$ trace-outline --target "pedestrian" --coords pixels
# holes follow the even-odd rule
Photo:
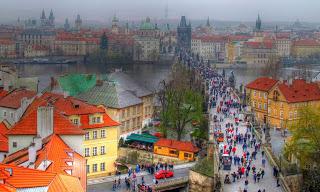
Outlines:
[[[257,180],[257,176],[256,173],[254,173],[253,177],[255,184]]]
[[[265,153],[263,150],[261,151],[262,159],[264,157]]]
[[[265,158],[262,158],[262,164],[263,168],[265,168],[266,160]]]
[[[145,184],[144,177],[145,176],[141,176],[141,184],[144,185]]]
[[[117,184],[116,178],[113,183],[112,190],[113,191],[115,191]]]
[[[265,174],[265,172],[263,168],[261,171],[261,176],[262,180]]]
[[[257,182],[259,183],[261,175],[261,173],[259,171],[257,174]]]
[[[118,188],[122,187],[121,186],[121,178],[119,176],[118,181],[117,189]]]
[[[280,181],[278,176],[277,179],[277,187],[280,187]]]

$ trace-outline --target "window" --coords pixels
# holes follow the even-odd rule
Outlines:
[[[85,148],[85,157],[89,157],[90,155],[90,149],[89,148]]]
[[[90,165],[86,165],[86,172],[89,173],[90,173]]]
[[[258,106],[259,106],[259,109],[262,109],[262,104],[260,102]]]
[[[292,118],[292,112],[289,112],[289,120],[293,119]]]
[[[130,115],[130,108],[128,108],[127,111],[127,117],[131,116]]]
[[[97,131],[93,131],[93,139],[97,139]]]
[[[255,102],[254,100],[252,104],[255,109]]]
[[[133,120],[133,127],[136,127],[136,118],[133,118],[132,122]]]
[[[97,147],[93,147],[93,156],[97,156]]]
[[[130,125],[130,121],[128,119],[126,122],[126,129],[129,129]]]
[[[186,158],[190,157],[190,159],[192,155],[188,153],[184,153],[184,157]]]
[[[297,111],[295,111],[294,113],[294,117],[296,120],[297,116]]]
[[[264,103],[264,110],[267,110],[267,105],[268,104]]]
[[[90,133],[88,131],[85,135],[85,140],[89,140],[90,138]]]
[[[283,119],[283,111],[280,111],[280,119]]]
[[[12,144],[13,148],[17,148],[17,142],[13,142]]]
[[[105,163],[100,163],[100,171],[105,171]]]
[[[253,93],[255,97],[256,95],[256,91],[254,89]]]
[[[101,146],[100,149],[100,154],[103,155],[105,154],[105,146]]]
[[[262,96],[262,93],[260,91],[259,93],[259,98],[263,97]]]
[[[80,124],[79,123],[79,119],[73,119],[73,123],[76,125]]]
[[[12,111],[10,114],[10,118],[14,119],[12,118],[14,118],[14,113]]]
[[[93,164],[92,170],[93,172],[97,172],[97,164]]]
[[[101,133],[101,138],[105,138],[106,137],[105,130],[101,130],[100,135]]]
[[[5,111],[3,111],[3,116],[6,117],[7,116],[7,112]]]
[[[267,93],[264,93],[264,99],[267,99]]]
[[[101,117],[99,116],[97,117],[96,118],[96,123],[101,123]]]

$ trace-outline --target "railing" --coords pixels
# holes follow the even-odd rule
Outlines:
[[[164,182],[158,183],[160,184],[155,185],[155,189],[157,192],[169,189],[172,189],[184,186],[184,185],[188,184],[189,180],[189,177],[187,176],[183,177],[182,177],[175,179],[171,179]]]

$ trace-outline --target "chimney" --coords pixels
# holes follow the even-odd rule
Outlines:
[[[37,151],[41,149],[42,145],[42,141],[41,137],[37,136],[33,138],[33,142],[30,145],[28,149],[29,164],[29,168],[35,169],[35,164]]]
[[[283,78],[281,76],[279,79],[280,83],[283,83]]]
[[[49,106],[44,106],[46,107],[39,107],[37,111],[37,134],[40,138],[44,138],[52,134],[53,134],[53,107]]]
[[[63,93],[65,100],[69,95],[68,91],[64,91]]]

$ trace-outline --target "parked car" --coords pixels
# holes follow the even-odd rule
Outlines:
[[[161,170],[157,172],[154,174],[154,175],[156,179],[160,179],[169,178],[174,176],[174,172],[173,171],[165,170]]]

